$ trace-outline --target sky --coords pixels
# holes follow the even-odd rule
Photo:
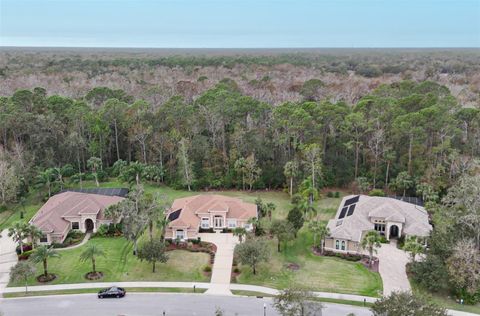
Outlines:
[[[480,0],[155,0],[0,0],[0,46],[79,47],[130,47],[183,48],[258,48],[341,47],[480,47]]]

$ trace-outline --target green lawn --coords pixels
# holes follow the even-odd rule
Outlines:
[[[202,271],[203,267],[208,264],[209,258],[208,254],[202,253],[193,253],[181,250],[177,250],[169,252],[169,259],[167,263],[163,264],[157,264],[157,271],[152,274],[152,266],[147,262],[142,262],[135,257],[132,252],[133,245],[121,237],[116,238],[93,238],[87,243],[99,245],[106,253],[106,258],[97,258],[97,270],[104,272],[104,277],[96,282],[125,281],[189,281],[208,282],[209,278],[204,275]],[[84,275],[91,270],[91,262],[79,262],[80,253],[84,250],[86,245],[76,249],[61,251],[61,258],[53,258],[48,261],[49,267],[49,272],[57,275],[56,279],[48,284],[92,282],[85,279]],[[38,285],[39,283],[32,277],[29,281],[29,285]],[[37,275],[43,271],[41,264],[37,264]],[[23,286],[22,282],[10,283],[9,286]]]
[[[336,292],[350,294],[357,294],[369,296],[378,296],[382,290],[382,282],[379,274],[368,271],[362,264],[331,257],[321,257],[313,255],[309,249],[312,242],[310,234],[303,229],[299,234],[298,238],[290,243],[287,248],[280,253],[276,252],[276,243],[274,240],[270,241],[271,257],[266,263],[261,264],[257,271],[257,275],[253,275],[252,271],[249,267],[245,266],[240,267],[242,274],[236,279],[238,283],[262,285],[275,288],[281,289],[293,284],[305,286],[315,291]],[[294,263],[300,266],[299,270],[293,271],[285,267],[290,263]]]

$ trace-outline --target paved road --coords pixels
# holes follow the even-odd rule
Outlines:
[[[278,316],[271,304],[271,299],[262,299],[242,297],[218,296],[210,295],[151,293],[146,294],[132,293],[121,299],[97,299],[95,294],[64,295],[13,299],[3,299],[0,303],[0,310],[7,316],[21,316],[25,315],[46,316],[57,315],[80,316],[112,315],[119,316],[154,315],[161,316],[164,311],[166,316],[213,316],[217,307],[221,308],[226,316],[234,315],[239,316],[262,316],[265,303],[267,316]],[[323,311],[322,316],[344,316],[352,312],[357,316],[371,316],[369,310],[365,308],[325,303],[326,307]]]

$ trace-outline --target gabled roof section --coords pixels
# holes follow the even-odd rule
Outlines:
[[[428,214],[423,207],[395,199],[383,197],[372,197],[364,195],[360,195],[357,200],[355,196],[345,196],[337,211],[335,218],[330,220],[327,226],[330,231],[330,236],[334,238],[348,239],[354,241],[360,242],[364,231],[374,230],[374,225],[370,218],[379,218],[384,219],[388,222],[396,222],[403,223],[403,232],[409,235],[424,236],[428,236],[432,228],[429,223]],[[345,203],[355,205],[355,211],[349,216],[345,214]]]
[[[167,216],[180,209],[182,210],[177,218],[173,220],[169,223],[169,227],[198,227],[201,217],[205,214],[209,214],[213,212],[225,212],[227,218],[246,220],[253,217],[257,217],[257,206],[251,203],[247,203],[238,198],[212,194],[203,194],[190,197],[176,199],[173,203],[170,211]]]
[[[111,205],[116,204],[123,200],[124,198],[117,196],[110,196],[66,191],[51,197],[39,210],[30,222],[46,233],[63,233],[70,223],[67,219],[71,218],[80,217],[83,215],[94,215],[99,219],[103,219],[103,210]]]

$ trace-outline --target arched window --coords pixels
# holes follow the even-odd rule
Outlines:
[[[335,248],[338,249],[339,249],[339,240],[336,240]]]
[[[342,241],[341,244],[341,250],[345,250],[345,241]]]

